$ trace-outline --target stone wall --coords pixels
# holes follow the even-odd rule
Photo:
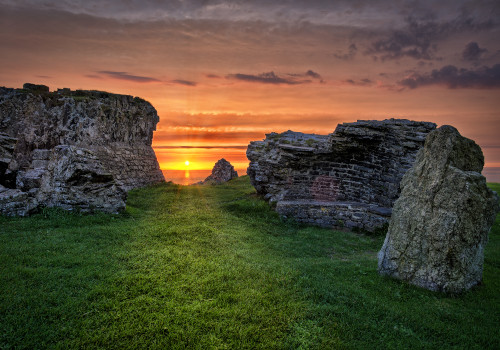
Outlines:
[[[25,84],[23,89],[0,88],[0,212],[9,215],[26,215],[41,206],[60,206],[68,209],[77,208],[83,210],[97,209],[112,212],[118,211],[124,207],[125,191],[148,184],[165,181],[151,145],[153,134],[159,119],[156,111],[150,103],[136,97],[112,94],[104,92],[62,89],[51,93],[45,86]],[[16,204],[14,197],[23,198],[21,202]],[[55,169],[63,172],[57,175]]]
[[[399,183],[405,172],[412,166],[418,150],[423,146],[426,135],[437,126],[433,123],[412,121],[399,119],[391,119],[380,121],[362,121],[340,124],[331,135],[304,134],[290,131],[280,134],[272,133],[267,135],[265,140],[251,142],[247,150],[247,156],[250,161],[248,172],[252,184],[264,198],[276,204],[276,209],[279,214],[286,217],[292,217],[299,221],[326,227],[360,228],[369,231],[373,231],[387,223],[390,217],[393,204],[399,194]]]

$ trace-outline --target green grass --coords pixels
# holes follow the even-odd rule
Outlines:
[[[0,349],[92,348],[194,349],[500,349],[500,215],[492,229],[485,255],[484,284],[458,296],[438,294],[378,276],[376,254],[383,242],[383,236],[371,236],[298,225],[292,221],[283,221],[256,195],[246,176],[219,186],[180,186],[164,184],[133,191],[129,195],[126,213],[119,215],[79,215],[51,209],[30,218],[0,218]],[[500,184],[491,184],[498,192]]]

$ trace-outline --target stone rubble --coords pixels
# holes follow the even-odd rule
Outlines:
[[[410,121],[402,119],[390,119],[381,121],[360,121],[353,123],[339,124],[333,134],[327,135],[306,134],[289,131],[279,134],[275,133],[267,134],[265,140],[251,142],[247,150],[247,157],[250,161],[247,172],[254,187],[267,200],[276,204],[276,212],[285,217],[291,217],[300,222],[326,227],[361,229],[372,232],[385,226],[391,215],[393,203],[399,197],[399,183],[405,172],[412,166],[418,151],[423,145],[425,138],[429,132],[436,128],[435,123]]]
[[[159,120],[157,113],[151,104],[137,97],[113,94],[105,92],[62,89],[52,93],[47,86],[26,83],[21,89],[0,88],[0,213],[7,215],[27,215],[45,206],[55,206],[70,210],[117,212],[125,207],[126,191],[149,184],[165,181],[151,145],[153,133]]]
[[[443,126],[428,135],[424,147],[420,152],[414,165],[405,175],[401,183],[402,194],[395,203],[386,238],[378,257],[378,269],[381,274],[391,276],[430,290],[457,293],[464,291],[481,282],[483,269],[484,251],[490,229],[495,220],[499,207],[497,194],[487,187],[485,178],[481,174],[485,162],[481,149],[475,142],[460,135],[456,129],[450,126]]]

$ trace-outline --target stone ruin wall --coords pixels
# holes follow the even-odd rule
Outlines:
[[[427,134],[437,127],[434,123],[420,122],[398,119],[390,119],[381,121],[362,121],[340,124],[332,134],[326,136],[288,131],[281,134],[272,133],[267,135],[265,140],[251,142],[247,150],[247,156],[250,161],[248,172],[252,184],[263,197],[276,205],[276,212],[285,217],[292,217],[301,222],[326,227],[347,228],[351,229],[356,228],[372,231],[384,226],[390,218],[394,201],[399,197],[399,184],[404,174],[412,165],[418,151],[423,145]]]
[[[94,208],[115,213],[125,206],[126,190],[165,180],[151,146],[153,133],[159,120],[157,113],[153,106],[140,98],[103,92],[62,89],[52,93],[43,85],[25,84],[23,89],[0,88],[0,213],[11,215],[26,215],[41,206],[60,206],[66,209],[90,210]]]

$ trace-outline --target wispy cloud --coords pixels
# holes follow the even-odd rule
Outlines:
[[[93,79],[102,79],[100,80],[104,79],[103,76],[95,74],[87,74],[83,76],[85,76],[85,77]]]
[[[245,132],[217,131],[218,132],[196,133],[197,132],[189,133],[184,133],[180,134],[176,133],[171,133],[163,132],[165,133],[155,135],[155,142],[176,142],[182,144],[189,144],[195,141],[200,140],[205,142],[208,141],[223,141],[232,142],[237,141],[241,142],[243,140],[258,140],[263,139],[265,132]]]
[[[482,67],[475,69],[458,68],[452,65],[445,66],[438,70],[433,70],[432,72],[423,74],[415,73],[397,83],[403,87],[413,89],[424,86],[435,85],[443,85],[451,89],[460,88],[494,89],[500,88],[500,64],[497,64],[491,67]]]
[[[116,79],[130,81],[134,82],[143,83],[161,82],[160,80],[155,78],[142,76],[134,75],[130,74],[126,72],[112,71],[100,71],[96,73]]]
[[[357,46],[353,43],[349,45],[348,50],[347,52],[341,52],[334,54],[334,57],[338,59],[345,60],[350,60],[354,58],[357,52]]]
[[[358,86],[368,86],[373,84],[373,82],[371,79],[365,78],[363,79],[357,80],[349,79],[342,81],[343,83]]]
[[[268,84],[273,84],[277,85],[281,84],[292,85],[301,84],[311,82],[309,81],[299,81],[294,78],[288,78],[280,77],[271,71],[271,72],[256,75],[246,74],[239,73],[226,75],[228,79],[233,79],[242,81],[259,83]]]
[[[171,80],[170,83],[181,85],[187,86],[191,86],[193,87],[197,85],[197,83],[193,81],[178,79],[174,80]]]
[[[308,78],[316,79],[322,81],[321,75],[309,69],[306,73],[290,73],[283,75],[278,75],[272,71],[255,75],[251,74],[244,74],[240,73],[234,74],[230,74],[226,76],[227,79],[231,79],[249,82],[267,84],[282,85],[280,84],[288,85],[292,85],[307,84],[313,81],[310,79],[303,79]]]

